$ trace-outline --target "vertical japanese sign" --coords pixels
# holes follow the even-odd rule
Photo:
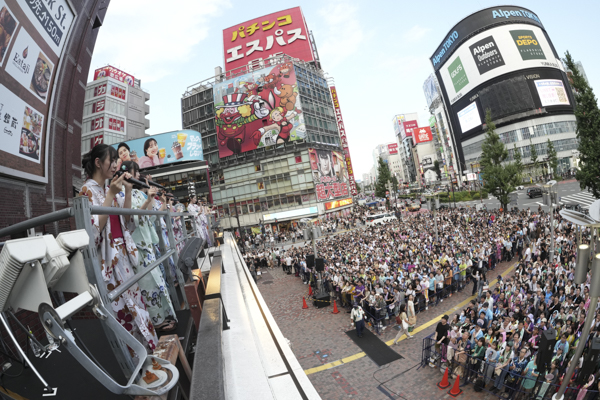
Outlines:
[[[309,155],[317,201],[322,202],[334,199],[346,198],[350,195],[349,186],[349,175],[346,166],[345,158],[341,153],[329,150],[313,149],[309,149]]]
[[[16,172],[28,174],[31,179],[44,181],[47,162],[45,152],[49,109],[57,67],[75,16],[66,0],[0,0],[0,166],[10,173]]]
[[[314,61],[314,57],[306,24],[300,7],[295,7],[248,21],[223,30],[223,34],[225,69],[227,71],[281,54],[286,54],[294,58],[309,62]]]
[[[349,182],[351,193],[354,197],[358,194],[355,181],[351,159],[347,137],[338,98],[337,93],[335,86],[331,86],[330,89],[333,101],[336,117],[336,121],[338,126],[338,130],[340,135],[341,144],[345,158],[347,172],[349,177]]]

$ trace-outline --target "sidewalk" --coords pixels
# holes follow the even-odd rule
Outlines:
[[[471,283],[463,291],[443,300],[439,305],[417,315],[416,338],[411,340],[402,339],[400,343],[393,348],[405,358],[380,368],[367,357],[361,351],[344,332],[351,329],[349,314],[340,307],[340,314],[332,314],[332,306],[317,309],[307,300],[310,309],[302,309],[302,296],[308,297],[308,287],[293,275],[284,274],[280,268],[265,272],[258,282],[258,286],[283,334],[291,343],[292,349],[308,376],[323,399],[346,399],[350,398],[373,399],[404,399],[411,400],[448,398],[447,391],[439,390],[436,385],[442,378],[442,373],[428,366],[417,371],[421,356],[422,339],[433,332],[442,314],[450,315],[459,312],[471,299]],[[512,271],[513,262],[500,264],[495,270],[488,273],[490,278]],[[460,398],[465,399],[488,399],[484,394],[475,393],[470,384]],[[380,338],[390,344],[398,331],[393,327],[387,327]]]

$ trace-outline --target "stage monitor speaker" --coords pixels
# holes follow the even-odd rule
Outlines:
[[[553,328],[549,328],[543,332],[541,336],[540,341],[539,347],[537,355],[537,365],[538,371],[542,374],[547,370],[549,370],[553,354],[555,343],[556,345],[556,332]]]
[[[324,259],[322,258],[316,258],[315,263],[317,273],[318,272],[323,272],[324,270]]]
[[[594,373],[596,367],[600,356],[600,337],[592,337],[590,346],[588,349],[583,362],[582,367],[578,375],[577,383],[587,383],[590,375]]]
[[[315,263],[315,259],[314,255],[310,254],[306,256],[306,263],[308,268],[310,268],[314,267]]]
[[[320,295],[316,295],[314,300],[313,301],[313,305],[318,308],[328,307],[331,303],[330,296],[327,294],[318,294]]]

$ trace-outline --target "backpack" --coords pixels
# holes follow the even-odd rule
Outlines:
[[[485,386],[484,381],[482,378],[478,378],[475,382],[475,383],[473,388],[475,392],[480,392],[482,391],[484,386]]]

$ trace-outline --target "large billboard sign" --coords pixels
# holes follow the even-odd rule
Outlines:
[[[485,82],[505,74],[518,70],[543,67],[563,70],[562,62],[555,57],[550,44],[541,29],[530,25],[520,24],[513,24],[496,27],[481,33],[465,41],[454,53],[442,67],[439,71],[451,105]]]
[[[45,170],[49,112],[58,64],[75,16],[66,0],[46,1],[0,0],[0,155],[0,166],[5,173],[16,174],[29,177],[34,180],[45,181],[46,177]]]
[[[96,80],[105,77],[109,77],[120,81],[128,85],[133,87],[134,85],[135,78],[131,75],[125,72],[113,67],[109,65],[104,67],[96,69],[94,73],[94,80]]]
[[[387,145],[388,151],[389,154],[391,155],[398,154],[398,143],[392,143]]]
[[[309,154],[317,202],[323,202],[348,197],[352,194],[349,189],[349,178],[344,155],[338,152],[328,150],[314,149],[309,149]]]
[[[251,64],[258,60],[263,60],[276,55],[285,54],[307,62],[314,61],[314,57],[310,42],[308,30],[300,7],[296,7],[257,18],[223,30],[224,56],[226,72],[239,67]]]
[[[344,124],[338,98],[337,92],[335,86],[331,86],[330,89],[336,115],[336,120],[341,141],[341,146],[343,150],[345,158],[347,172],[349,176],[350,193],[355,197],[358,193],[355,180],[348,142]]]
[[[404,136],[407,137],[411,137],[413,134],[413,130],[418,127],[418,123],[415,119],[410,121],[404,121],[403,124],[404,132],[405,132]]]
[[[432,132],[430,127],[420,127],[413,130],[413,139],[415,144],[417,144],[432,141],[433,137]]]
[[[275,66],[256,70],[216,84],[213,89],[217,130],[217,139],[220,158],[242,153],[248,151],[306,138],[306,130],[304,118],[298,97],[298,87],[294,67],[290,61]]]
[[[351,205],[353,203],[353,199],[352,198],[348,198],[346,199],[336,200],[329,202],[325,203],[325,210],[330,210],[345,206]]]
[[[199,132],[191,130],[181,130],[151,136],[144,138],[136,139],[117,144],[112,145],[119,153],[119,158],[121,161],[132,161],[137,162],[141,169],[185,161],[203,161],[203,153],[201,135]]]

